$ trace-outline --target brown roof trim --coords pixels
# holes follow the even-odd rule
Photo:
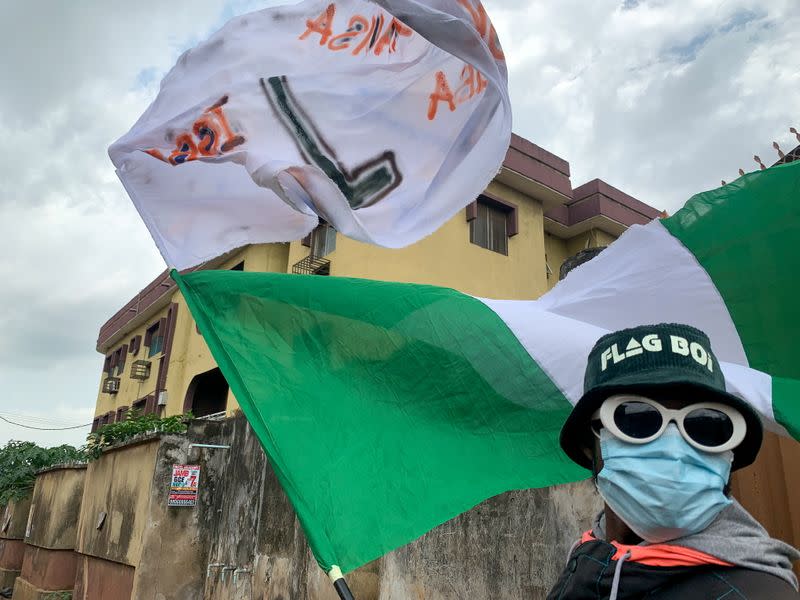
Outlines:
[[[661,215],[661,211],[656,209],[611,185],[600,179],[594,179],[576,188],[573,193],[573,201],[567,204],[573,205],[584,199],[597,194],[604,196],[608,199],[644,216],[648,218],[648,221]]]
[[[572,199],[572,188],[570,180],[570,171],[568,162],[525,139],[512,133],[512,139],[503,164],[505,168],[515,172],[527,178],[537,182],[567,197]]]
[[[546,212],[545,217],[566,228],[571,228],[592,218],[601,217],[627,227],[637,224],[645,224],[662,215],[662,212],[644,203],[599,179],[595,179],[575,189],[572,201],[563,206],[555,207]]]
[[[105,353],[109,346],[109,342],[123,333],[127,334],[124,329],[140,315],[145,315],[155,305],[163,303],[166,308],[168,299],[177,288],[177,284],[170,278],[170,270],[166,269],[116,313],[100,328],[96,348],[98,352]],[[200,265],[181,271],[181,275],[199,270],[216,268],[237,253],[241,252],[244,247],[240,247],[232,250],[218,257]]]
[[[169,268],[159,275],[110,318],[101,328],[98,336],[97,349],[105,347],[105,343],[137,316],[142,313],[164,296],[172,293],[177,286],[171,278]]]
[[[566,177],[570,177],[570,169],[569,162],[546,150],[526,139],[516,134],[512,134],[510,148],[527,155],[556,170]]]

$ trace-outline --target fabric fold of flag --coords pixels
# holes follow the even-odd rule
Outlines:
[[[494,27],[479,0],[440,0],[422,3],[411,0],[307,0],[296,5],[266,9],[234,18],[207,40],[185,53],[163,80],[157,97],[128,133],[110,146],[109,154],[119,176],[168,265],[180,269],[196,265],[244,244],[300,240],[323,219],[353,239],[388,247],[404,247],[428,235],[481,193],[500,168],[511,139],[511,113],[505,59]]]
[[[709,334],[729,391],[747,400],[760,412],[768,428],[800,438],[800,361],[792,315],[798,293],[800,222],[800,162],[746,175],[734,184],[696,196],[674,217],[629,230],[597,258],[575,270],[553,290],[536,301],[481,300],[450,289],[421,285],[269,273],[198,271],[183,276],[172,272],[209,347],[265,449],[303,525],[316,558],[325,570],[336,564],[347,572],[409,541],[489,497],[508,490],[555,485],[588,476],[561,453],[557,436],[568,412],[581,395],[586,358],[595,341],[610,330],[666,321],[692,324]]]
[[[202,271],[175,277],[210,348],[244,412],[263,445],[303,525],[316,558],[325,570],[336,564],[346,572],[412,540],[485,499],[504,491],[573,481],[588,475],[562,455],[556,440],[571,406],[496,314],[479,300],[449,289],[363,280],[257,273]]]

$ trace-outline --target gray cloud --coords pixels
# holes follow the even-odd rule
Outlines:
[[[748,0],[667,2],[618,2],[606,0],[590,3],[568,0],[558,3],[539,3],[509,11],[498,1],[491,11],[509,57],[516,132],[570,160],[575,185],[597,176],[656,206],[675,211],[694,193],[718,186],[721,179],[734,180],[739,167],[754,170],[753,153],[773,160],[772,139],[776,139],[786,147],[794,147],[788,129],[797,119],[796,107],[800,94],[800,75],[790,51],[800,40],[800,16],[791,0],[770,2],[767,13],[763,3]],[[544,23],[545,28],[521,27],[521,23]]]
[[[166,3],[154,0],[129,3],[29,0],[4,6],[7,26],[0,41],[0,139],[5,140],[0,170],[0,373],[0,410],[60,419],[69,424],[91,420],[102,357],[93,350],[99,326],[164,267],[152,242],[121,187],[106,154],[107,146],[131,126],[155,95],[160,79],[182,52],[234,14],[280,2],[203,0]],[[773,158],[771,143],[774,138],[786,149],[793,146],[788,125],[800,126],[796,108],[800,103],[800,76],[795,55],[800,42],[800,19],[795,0],[687,0],[528,0],[485,0],[508,55],[516,132],[571,161],[574,185],[597,176],[660,208],[677,209],[691,194],[733,179],[739,166],[753,170],[752,154]],[[80,442],[81,434],[39,434],[0,423],[0,444],[11,438]]]

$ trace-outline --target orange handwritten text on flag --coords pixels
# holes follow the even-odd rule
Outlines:
[[[458,0],[458,2],[470,15],[474,25],[479,34],[487,44],[493,56],[496,60],[505,60],[504,54],[500,45],[496,30],[488,16],[480,0]]]
[[[411,29],[394,17],[389,20],[388,15],[382,12],[369,18],[363,15],[352,15],[347,22],[347,27],[343,32],[335,33],[336,4],[331,2],[322,13],[314,19],[307,19],[306,24],[306,30],[300,35],[299,40],[315,39],[311,35],[319,35],[319,45],[336,52],[350,49],[353,56],[372,53],[376,56],[381,56],[386,50],[390,53],[397,52],[398,39],[411,37],[414,33]]]
[[[432,121],[437,117],[439,104],[445,102],[451,113],[459,106],[485,91],[488,85],[487,81],[480,72],[471,65],[466,64],[461,71],[459,87],[453,92],[444,72],[440,71],[436,73],[436,79],[434,91],[430,94],[427,118]]]
[[[169,155],[165,157],[161,151],[155,148],[144,151],[162,161],[174,165],[178,165],[205,157],[215,157],[224,155],[245,142],[245,138],[233,131],[224,112],[224,106],[228,101],[228,96],[223,96],[219,101],[204,111],[201,117],[195,121],[190,131],[181,133],[174,138],[175,146]]]

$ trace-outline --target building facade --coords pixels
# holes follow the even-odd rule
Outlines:
[[[200,267],[209,268],[340,276],[419,283],[451,287],[475,296],[506,299],[536,299],[555,285],[562,262],[583,249],[607,246],[631,225],[648,223],[661,212],[598,179],[576,188],[571,187],[569,162],[514,134],[502,168],[481,196],[429,237],[400,250],[375,247],[338,235],[330,226],[322,225],[306,238],[289,243],[254,245],[241,248]],[[238,407],[174,283],[166,270],[106,322],[100,330],[96,349],[105,356],[98,392],[93,428],[122,419],[128,410],[171,415],[191,411],[196,416],[233,413]]]

